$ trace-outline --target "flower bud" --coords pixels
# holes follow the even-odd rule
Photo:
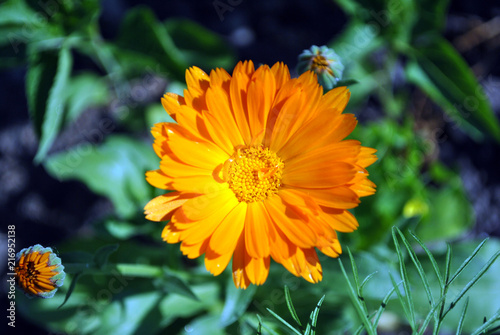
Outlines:
[[[301,74],[307,71],[312,71],[318,75],[318,82],[322,85],[325,90],[330,90],[336,86],[338,82],[342,77],[342,73],[344,68],[339,56],[331,49],[326,46],[319,47],[314,45],[309,50],[305,50],[299,55],[298,59],[297,72]]]

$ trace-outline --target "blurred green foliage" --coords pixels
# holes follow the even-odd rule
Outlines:
[[[201,260],[188,260],[180,254],[178,245],[166,245],[160,238],[163,225],[144,220],[141,208],[158,193],[144,180],[144,172],[158,167],[158,160],[145,137],[149,128],[156,122],[173,121],[159,104],[159,95],[166,91],[182,94],[185,68],[196,65],[208,71],[216,66],[231,70],[235,63],[235,54],[224,39],[196,23],[185,19],[169,19],[162,23],[148,7],[142,6],[128,11],[114,40],[103,39],[99,29],[100,2],[96,0],[79,2],[55,1],[44,7],[32,0],[7,0],[0,5],[0,67],[27,66],[26,93],[31,120],[40,142],[34,162],[43,164],[48,173],[60,181],[78,179],[95,193],[111,200],[115,212],[91,225],[85,236],[76,236],[58,246],[69,277],[58,294],[52,299],[34,301],[18,295],[19,309],[25,317],[49,331],[71,334],[257,334],[287,334],[291,328],[277,319],[268,310],[285,320],[302,320],[303,332],[323,334],[356,333],[363,321],[337,261],[320,256],[324,274],[324,281],[312,286],[273,263],[266,285],[240,290],[235,289],[228,270],[217,278],[208,274]],[[500,142],[500,127],[477,80],[460,55],[441,35],[449,2],[445,0],[335,0],[348,16],[348,24],[329,44],[344,60],[346,81],[353,84],[348,111],[355,112],[363,107],[369,97],[377,102],[384,113],[377,120],[358,126],[352,136],[366,146],[378,149],[379,160],[369,168],[370,177],[377,185],[377,194],[362,200],[362,204],[353,211],[360,223],[358,232],[341,236],[343,246],[349,245],[353,253],[353,266],[345,271],[347,277],[370,279],[355,287],[362,295],[366,310],[378,310],[382,299],[386,304],[380,325],[396,329],[422,321],[428,311],[426,288],[406,251],[396,253],[391,232],[395,225],[408,235],[408,229],[413,230],[435,255],[435,262],[416,244],[415,252],[425,273],[432,273],[436,267],[456,269],[477,245],[477,241],[458,242],[473,225],[473,212],[455,167],[446,167],[436,157],[437,140],[419,127],[410,107],[410,91],[419,89],[444,111],[456,125],[477,141],[492,138]],[[443,324],[443,329],[455,329],[462,318],[464,331],[470,332],[498,313],[500,267],[496,262],[469,293],[468,312],[461,315],[462,305],[452,309]],[[59,136],[93,108],[104,108],[110,116],[82,143],[54,153],[52,149]],[[408,293],[387,295],[394,287],[391,279],[397,283],[404,281],[413,294],[414,319],[409,320],[398,305]],[[500,248],[498,240],[491,240],[469,266],[474,274]],[[460,288],[472,280],[465,274],[453,283]],[[447,258],[445,241],[453,244],[454,259]],[[429,281],[430,290],[437,293],[441,288],[435,278]],[[400,272],[401,263],[408,265],[407,275]],[[75,59],[86,65],[76,70]],[[324,296],[321,309],[315,304]],[[390,316],[396,317],[395,325],[390,323]],[[144,92],[139,99],[133,92]]]

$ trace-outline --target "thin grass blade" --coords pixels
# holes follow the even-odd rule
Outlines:
[[[415,324],[415,319],[414,304],[410,288],[409,283],[408,277],[404,261],[404,258],[396,234],[396,226],[392,230],[392,234],[399,262],[400,268],[401,277],[403,281],[403,287],[405,291],[407,303],[408,303],[408,308],[409,316],[408,320],[412,329],[412,330],[416,331]]]
[[[349,288],[349,294],[356,310],[369,335],[376,335],[376,332],[367,316],[366,306],[360,302],[356,291],[354,290],[340,258],[338,258],[339,263],[343,274]]]
[[[433,315],[441,305],[445,298],[443,295],[431,309],[428,313],[418,332],[415,333],[418,335],[423,335],[429,324]]]
[[[477,282],[488,270],[500,255],[500,251],[493,255],[490,259],[483,267],[473,278],[462,290],[457,296],[450,304],[450,305],[444,314],[443,317],[453,308],[467,292],[470,289],[474,286]]]
[[[285,297],[286,303],[292,317],[297,323],[302,330],[302,325],[294,307],[293,304],[288,286],[286,286],[284,287]]]
[[[403,242],[418,272],[425,290],[427,295],[429,305],[432,306],[434,305],[434,300],[428,280],[424,270],[413,249],[408,241],[404,236],[402,232],[397,228],[395,228],[399,234],[401,239]]]
[[[462,312],[462,314],[460,318],[459,323],[457,327],[457,330],[456,335],[460,335],[462,332],[464,321],[468,306],[469,300],[469,299],[467,296],[465,303],[464,308]]]
[[[375,271],[367,276],[360,285],[359,289],[359,293],[360,297],[363,297],[363,288],[366,283],[376,274],[379,272]]]
[[[317,304],[315,308],[311,314],[310,319],[307,325],[304,335],[315,335],[316,333],[316,326],[319,313],[322,304],[325,298],[324,294]]]
[[[382,314],[386,307],[390,298],[396,289],[396,287],[393,287],[386,295],[383,300],[379,308],[378,309],[373,322],[375,329],[378,327],[378,323]]]
[[[267,307],[268,312],[272,315],[278,320],[291,330],[295,334],[302,335],[301,333],[286,321],[277,314],[268,308]]]
[[[440,284],[442,288],[445,284],[437,263],[434,257],[428,248],[423,243],[413,232],[409,231],[410,234],[422,248],[426,253],[433,267],[435,273],[440,283]]]
[[[462,264],[453,275],[448,283],[449,284],[453,283],[453,282],[470,263],[477,255],[488,239],[484,239],[473,252]]]
[[[496,322],[500,321],[500,309],[489,319],[479,328],[470,335],[477,335],[482,333],[485,334],[494,334],[493,332],[500,329],[500,326],[493,329],[487,329]]]
[[[401,281],[398,283],[397,284],[392,274],[390,273],[389,273],[391,280],[394,289],[403,308],[403,311],[407,320],[410,320],[410,313],[408,308],[406,299],[403,296],[399,290],[398,286],[404,282],[402,281]]]

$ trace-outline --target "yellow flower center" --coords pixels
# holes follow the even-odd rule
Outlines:
[[[333,75],[333,72],[331,68],[329,68],[329,62],[324,56],[320,55],[316,55],[312,60],[311,70],[317,73],[321,73],[325,71],[326,71],[331,75]]]
[[[228,182],[229,186],[239,201],[251,202],[263,200],[276,193],[281,185],[284,163],[276,154],[267,148],[260,146],[252,146],[238,149],[224,165],[224,179]]]

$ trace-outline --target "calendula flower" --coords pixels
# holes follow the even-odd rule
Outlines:
[[[58,288],[63,285],[65,277],[64,267],[61,263],[61,259],[49,247],[45,248],[38,244],[21,250],[16,256],[16,264],[15,271],[17,285],[30,297],[34,297],[49,298],[53,297]]]
[[[331,49],[326,46],[319,47],[314,45],[310,49],[306,49],[299,55],[298,59],[297,72],[301,74],[307,71],[314,71],[318,76],[319,83],[327,90],[330,90],[337,85],[338,81],[342,78],[344,67],[339,56]]]
[[[375,161],[374,149],[363,147],[355,140],[343,140],[354,128],[357,122],[353,114],[342,114],[350,95],[345,87],[335,89],[324,95],[314,73],[306,72],[298,78],[291,79],[288,68],[282,62],[270,67],[264,65],[255,70],[251,61],[237,63],[231,77],[224,69],[215,69],[208,75],[196,66],[186,70],[187,89],[183,97],[169,92],[162,99],[163,106],[177,123],[158,123],[151,129],[155,139],[153,146],[161,160],[160,169],[147,172],[146,178],[153,186],[167,190],[177,190],[152,199],[145,207],[146,218],[155,221],[171,220],[162,231],[162,239],[169,243],[181,242],[180,249],[188,258],[197,258],[204,254],[206,268],[214,275],[220,274],[232,259],[233,279],[237,287],[245,288],[251,283],[258,285],[264,283],[268,275],[271,258],[295,275],[314,283],[322,279],[322,271],[315,247],[328,256],[336,257],[342,252],[336,232],[351,232],[359,225],[348,209],[358,206],[359,198],[375,193],[375,185],[369,181],[366,167]]]

